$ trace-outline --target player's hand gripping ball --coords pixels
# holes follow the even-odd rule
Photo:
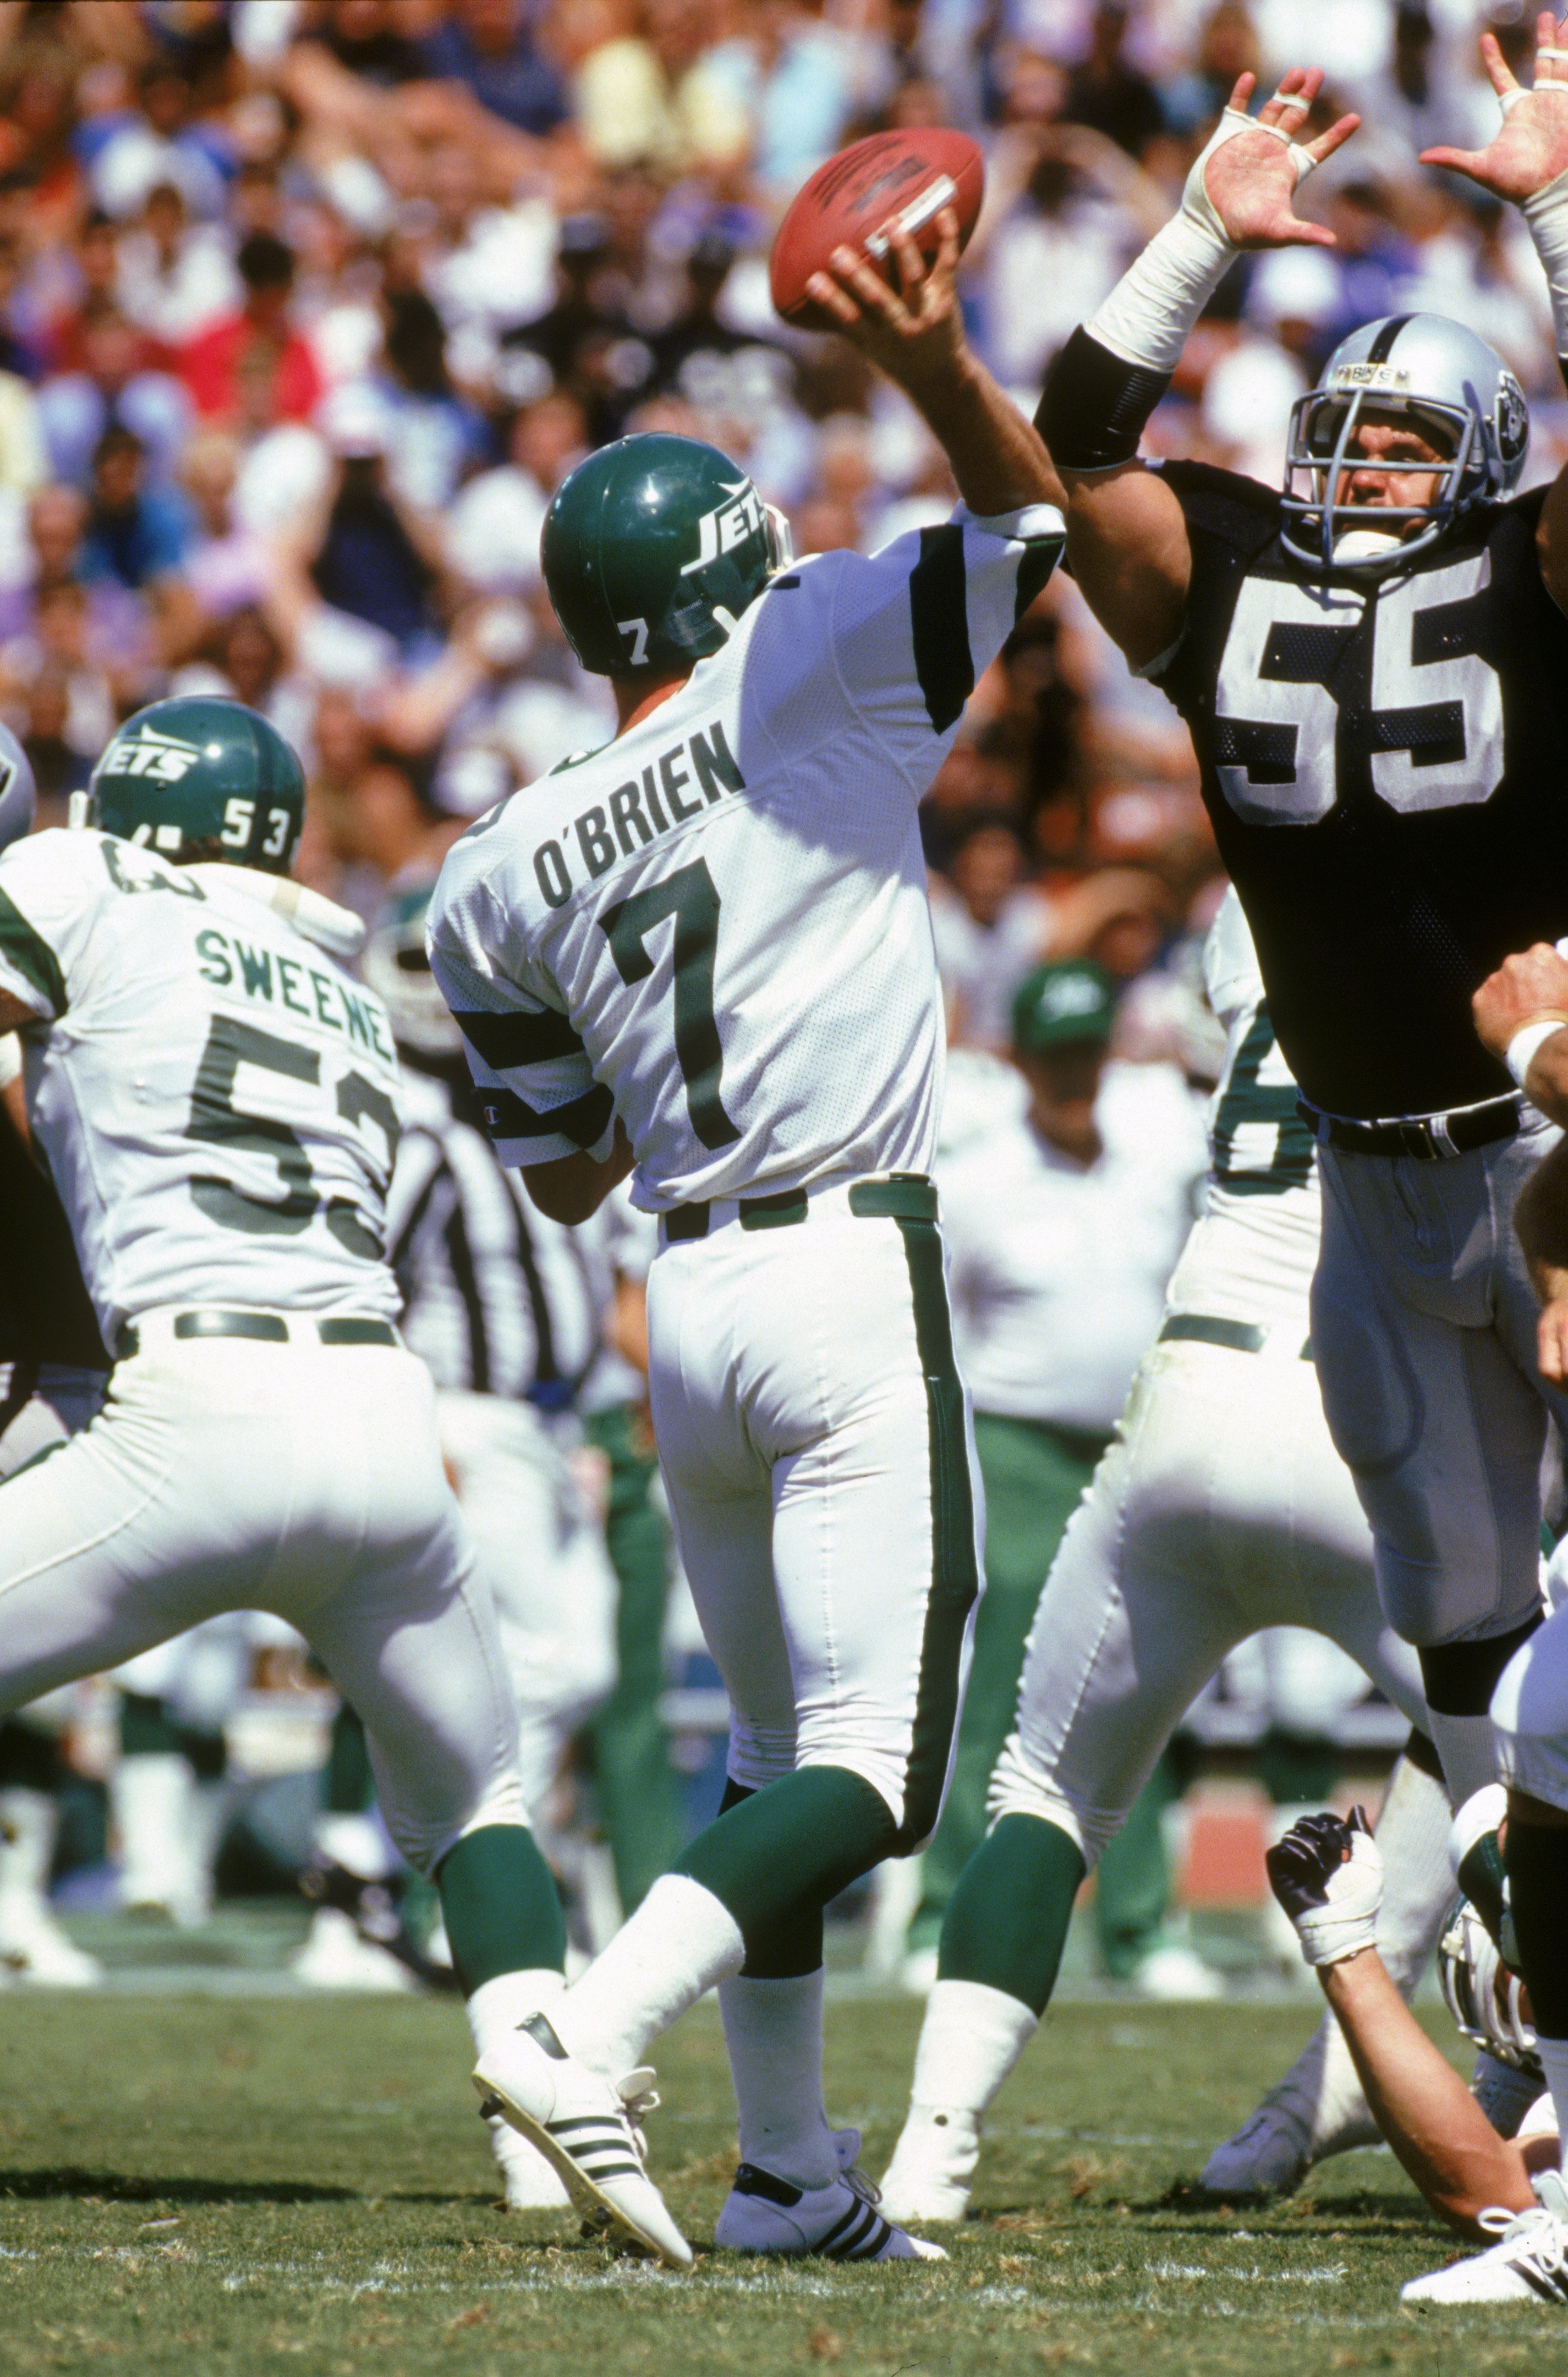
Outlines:
[[[940,245],[936,219],[948,208],[957,219],[961,247],[968,242],[979,212],[984,188],[984,168],[980,148],[964,134],[941,127],[872,135],[832,157],[808,181],[788,208],[774,242],[770,267],[772,298],[780,316],[800,328],[832,329],[841,327],[807,293],[814,273],[828,270],[833,251],[845,245],[887,277],[895,237],[910,236],[928,263]]]
[[[1375,1945],[1377,1916],[1382,1893],[1383,1869],[1380,1854],[1361,1808],[1355,1808],[1348,1822],[1330,1811],[1301,1818],[1264,1857],[1273,1893],[1297,1929],[1305,1960],[1313,1966],[1339,1962]]]

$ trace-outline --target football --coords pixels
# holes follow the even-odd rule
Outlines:
[[[829,159],[806,183],[784,215],[772,252],[770,276],[772,302],[781,317],[801,328],[832,328],[837,326],[807,294],[807,283],[842,244],[856,249],[885,272],[892,234],[902,226],[928,258],[938,252],[935,219],[944,206],[952,206],[959,221],[961,244],[966,244],[977,220],[985,185],[981,149],[966,135],[941,127],[873,134]]]

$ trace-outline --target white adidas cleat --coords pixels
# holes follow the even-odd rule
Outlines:
[[[1385,2143],[1369,2111],[1341,2122],[1328,2137],[1314,2142],[1308,2121],[1287,2104],[1268,2097],[1232,2136],[1215,2148],[1197,2182],[1203,2192],[1230,2201],[1288,2195],[1294,2193],[1313,2166],[1333,2155]]]
[[[883,2212],[896,2222],[957,2222],[965,2218],[979,2150],[979,2117],[963,2108],[912,2105],[880,2187]]]
[[[639,2071],[615,2087],[566,2051],[543,2013],[534,2015],[481,2057],[472,2074],[486,2119],[498,2113],[543,2156],[590,2227],[598,2231],[618,2230],[674,2269],[688,2270],[693,2263],[692,2250],[675,2225],[658,2190],[647,2174],[639,2115],[652,2104],[650,2072]]]
[[[405,1993],[415,1989],[418,1984],[412,1971],[381,1944],[363,1937],[350,1914],[332,1906],[317,1907],[305,1941],[291,1961],[294,1977],[313,1989],[377,1993]]]
[[[1501,2207],[1480,2213],[1479,2224],[1500,2240],[1479,2254],[1407,2283],[1401,2290],[1401,2302],[1426,2308],[1505,2302],[1533,2302],[1568,2307],[1568,2192],[1557,2173],[1539,2173],[1533,2183],[1540,2202],[1534,2208],[1515,2215]]]
[[[861,2142],[858,2131],[847,2130],[833,2134],[841,2172],[825,2186],[806,2190],[755,2165],[740,2164],[714,2230],[717,2248],[756,2254],[863,2262],[948,2258],[940,2246],[911,2236],[883,2216],[879,2190],[856,2166]]]
[[[500,2114],[486,2120],[492,2154],[503,2180],[507,2211],[569,2209],[571,2200],[555,2169],[528,2140],[516,2132]]]

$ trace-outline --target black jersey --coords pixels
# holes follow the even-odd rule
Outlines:
[[[1191,727],[1219,848],[1250,920],[1282,1052],[1307,1098],[1330,1112],[1370,1119],[1443,1111],[1509,1092],[1513,1083],[1475,1035],[1470,995],[1508,952],[1568,934],[1568,624],[1542,583],[1533,543],[1544,491],[1480,508],[1395,579],[1307,579],[1280,546],[1278,494],[1232,473],[1179,461],[1162,472],[1184,507],[1193,557],[1184,637],[1156,679]]]
[[[68,1223],[54,1189],[24,1146],[4,1105],[0,1104],[0,1364],[56,1365],[102,1369],[110,1368],[94,1313],[83,1283]]]

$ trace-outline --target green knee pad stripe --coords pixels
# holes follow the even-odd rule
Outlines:
[[[1028,1815],[1003,1817],[965,1867],[954,1889],[944,1921],[939,1957],[939,1977],[978,1982],[1017,1999],[1042,2014],[1053,1989],[1076,1895],[1086,1869],[1078,1845],[1055,1825]]]
[[[500,1974],[527,1969],[564,1969],[566,1932],[558,1893],[552,1875],[527,1827],[513,1824],[481,1827],[459,1840],[441,1861],[437,1879],[454,1968],[465,1996]]]
[[[958,1714],[960,1666],[965,1625],[979,1591],[973,1495],[967,1451],[963,1389],[953,1349],[940,1236],[933,1221],[895,1214],[910,1277],[917,1349],[924,1375],[928,1407],[932,1522],[932,1571],[922,1645],[915,1721],[899,1845],[904,1849],[927,1838],[936,1823]]]

